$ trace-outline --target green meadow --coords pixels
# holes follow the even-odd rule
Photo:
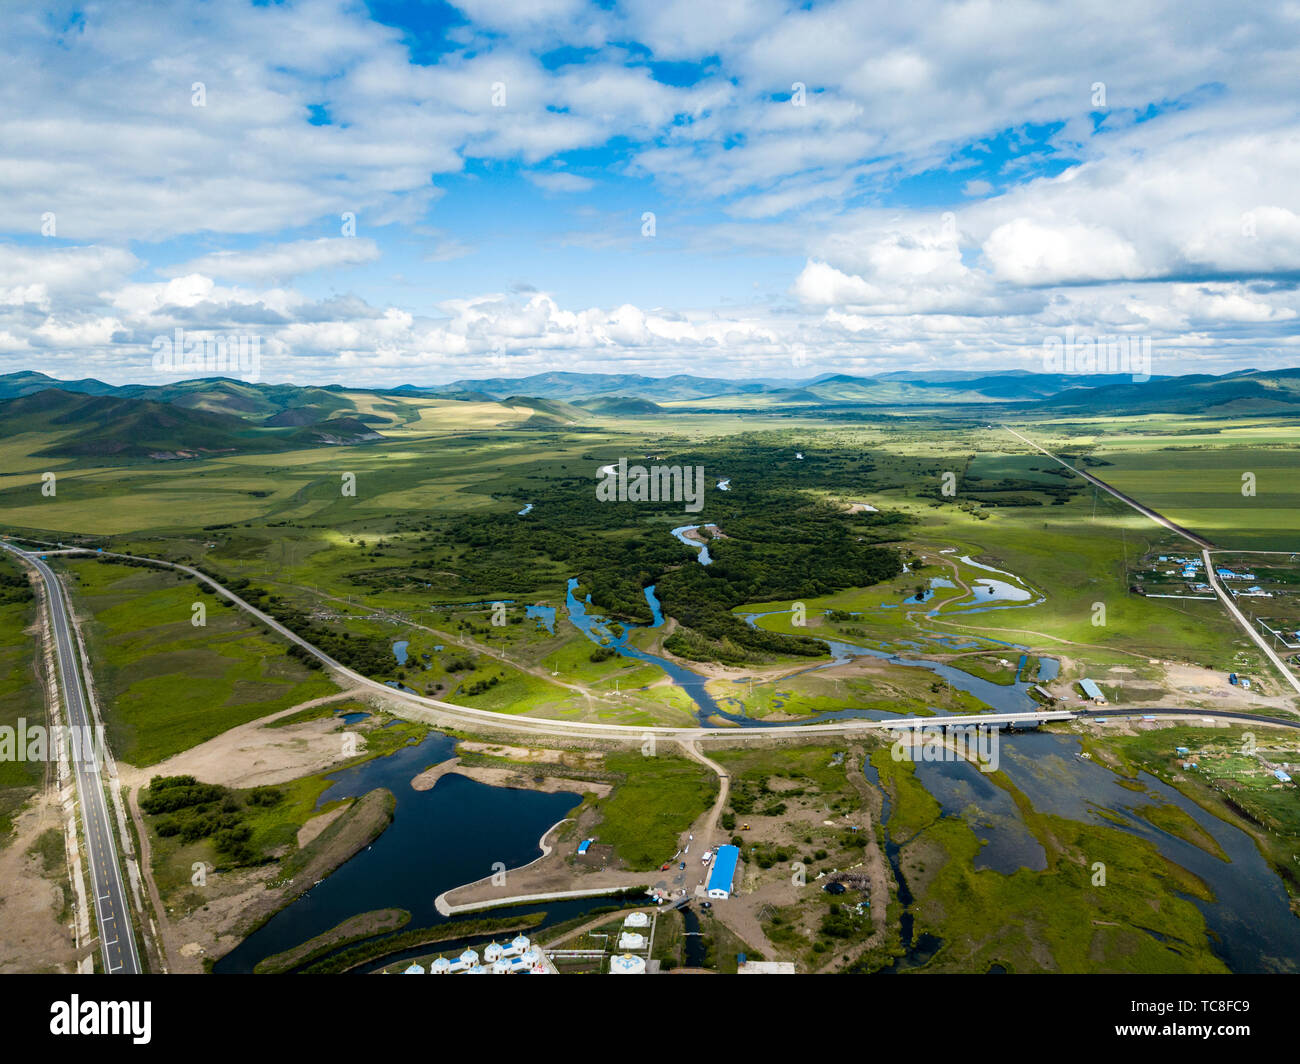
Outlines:
[[[264,633],[237,610],[198,590],[196,582],[153,570],[86,560],[57,563],[68,573],[77,614],[90,618],[85,628],[110,744],[120,759],[137,766],[151,765],[238,725],[338,690],[321,672],[313,672],[286,655],[283,642]],[[206,609],[206,623],[202,628],[191,623],[196,602]]]
[[[0,553],[0,726],[17,729],[19,720],[25,720],[28,725],[45,725],[47,721],[43,690],[37,679],[36,665],[38,644],[29,630],[36,620],[36,604],[28,589],[25,569],[7,553]],[[9,840],[13,816],[42,783],[45,773],[45,763],[22,760],[0,760],[0,846]]]
[[[566,581],[616,625],[646,625],[644,586],[655,583],[669,619],[661,629],[635,629],[629,645],[711,671],[707,688],[725,709],[776,722],[854,706],[887,712],[976,713],[987,707],[926,671],[876,659],[830,672],[813,639],[834,639],[905,657],[937,659],[998,685],[1013,682],[1024,652],[1030,679],[1042,658],[1062,658],[1064,681],[1090,674],[1129,699],[1163,682],[1162,660],[1252,671],[1266,695],[1277,691],[1256,651],[1215,602],[1148,598],[1129,591],[1142,558],[1181,549],[1178,538],[981,419],[914,414],[858,420],[742,414],[690,413],[691,403],[659,416],[532,429],[528,407],[403,401],[381,444],[112,466],[31,457],[35,439],[0,443],[2,530],[196,564],[254,601],[275,604],[316,636],[362,647],[366,674],[440,699],[500,713],[630,725],[693,724],[695,705],[654,665],[604,652],[567,620]],[[939,970],[1221,971],[1196,904],[1207,887],[1141,839],[1107,824],[1039,814],[1001,773],[992,773],[1048,856],[1045,872],[976,870],[980,841],[962,818],[944,816],[908,766],[875,756],[921,931],[944,941],[931,966]],[[142,567],[60,558],[85,628],[115,753],[127,763],[149,766],[237,725],[337,690],[244,615],[177,575]],[[1225,421],[1163,417],[1036,421],[1021,430],[1177,521],[1237,549],[1287,549],[1300,489],[1292,489],[1298,431],[1278,418]],[[716,796],[718,780],[703,764],[666,752],[605,754],[611,794],[587,800],[599,817],[593,832],[629,869],[657,869]],[[285,784],[272,805],[238,793],[249,853],[223,856],[211,839],[158,839],[154,867],[169,904],[203,904],[187,883],[193,861],[249,863],[297,855],[296,834],[329,782],[326,772]],[[672,505],[607,509],[593,503],[596,467],[646,454],[707,469],[703,511]],[[836,814],[864,800],[825,751],[718,751],[740,791],[783,773]],[[23,637],[30,606],[0,604],[0,716],[40,712]],[[1244,803],[1273,829],[1285,798],[1222,751],[1220,761],[1242,774]],[[709,573],[670,529],[715,522],[722,532]],[[1156,827],[1209,849],[1192,819],[1158,802],[1140,812]],[[986,578],[1011,582],[1027,604],[986,610],[967,589]],[[419,733],[407,722],[382,730],[376,717],[362,723],[375,757]],[[1128,771],[1159,756],[1137,740],[1109,748]],[[1087,869],[1102,860],[1125,890],[1094,889]],[[529,605],[555,609],[553,632],[523,614]],[[0,775],[0,800],[34,783]],[[40,496],[40,473],[57,472],[57,496]],[[325,718],[343,705],[298,712],[290,720]],[[1293,854],[1277,841],[1268,852],[1279,869]],[[1241,473],[1256,474],[1256,495],[1241,495]],[[190,624],[195,602],[206,608],[206,626]],[[505,602],[505,624],[494,624],[492,602]],[[791,935],[793,925],[767,922],[771,935]],[[905,600],[943,580],[922,604]],[[744,613],[767,613],[742,631]],[[1206,807],[1225,799],[1207,787]]]
[[[926,971],[986,971],[995,965],[1015,974],[1034,971],[1162,973],[1227,971],[1211,949],[1204,918],[1191,899],[1212,900],[1212,893],[1198,878],[1160,855],[1153,844],[1118,829],[1037,812],[1000,771],[986,778],[1012,795],[1025,826],[1046,852],[1047,866],[1042,872],[1022,867],[1009,874],[973,867],[982,843],[964,819],[941,815],[941,807],[917,779],[911,763],[891,759],[888,749],[878,749],[871,758],[894,805],[888,826],[891,838],[902,846],[901,865],[914,896],[915,932],[935,934],[943,943]],[[1110,887],[1094,884],[1092,866],[1099,861],[1105,868]]]
[[[600,843],[612,845],[616,854],[630,869],[650,871],[671,858],[678,847],[678,840],[697,817],[710,808],[717,795],[718,783],[713,773],[703,765],[682,756],[660,752],[650,757],[633,752],[606,754],[604,766],[619,782],[606,798],[590,799],[602,817],[594,833]]]
[[[677,553],[666,569],[694,564],[691,551],[674,547],[668,529],[685,521],[750,521],[745,493],[770,483],[790,486],[793,498],[835,509],[863,501],[906,520],[878,532],[885,543],[917,556],[911,571],[890,580],[800,596],[812,620],[802,629],[780,615],[761,619],[759,628],[791,637],[824,636],[907,654],[951,655],[940,636],[986,655],[1011,642],[1069,658],[1080,675],[1122,669],[1140,681],[1156,679],[1152,658],[1267,672],[1257,652],[1215,603],[1131,595],[1131,570],[1142,555],[1178,546],[1173,535],[1034,453],[996,424],[922,414],[860,422],[707,412],[532,429],[505,422],[500,404],[400,402],[399,418],[379,444],[105,467],[63,461],[56,498],[39,496],[39,473],[51,460],[22,458],[34,441],[7,441],[16,463],[0,482],[6,528],[62,538],[78,532],[107,547],[198,564],[224,578],[244,579],[325,625],[375,640],[411,642],[408,666],[377,676],[447,700],[508,713],[642,725],[692,721],[694,705],[655,668],[618,657],[591,661],[592,646],[564,617],[565,582],[577,573],[561,542],[540,535],[508,555],[473,538],[528,522],[517,510],[556,497],[557,486],[593,483],[596,467],[621,456],[651,454],[704,464],[709,476],[735,477],[729,493],[710,491],[704,511],[693,516],[662,508],[629,515],[630,524],[582,533],[601,545],[613,575],[629,543]],[[1121,488],[1223,543],[1280,545],[1298,501],[1286,479],[1297,431],[1279,419],[1219,421],[1162,416],[1035,422],[1022,431],[1076,459]],[[844,704],[980,709],[901,676],[897,679],[801,677],[773,684],[713,681],[711,691],[755,716],[812,714]],[[1015,574],[1011,581],[1043,601],[1029,607],[967,612],[955,589],[937,589],[938,613],[900,603],[931,579],[1003,578],[962,561],[962,557]],[[520,614],[530,603],[558,609],[553,636]],[[510,600],[511,624],[491,627],[485,602]],[[666,632],[637,631],[632,645],[661,654]],[[789,599],[742,602],[733,612],[790,607]],[[1257,496],[1239,494],[1243,469],[1257,473]],[[604,590],[599,566],[584,574],[584,589]],[[767,652],[765,664],[813,662]],[[454,655],[469,655],[469,667],[447,668]],[[355,477],[355,494],[344,493],[344,473]],[[805,467],[792,461],[796,448],[809,452]],[[940,489],[948,473],[957,487],[951,496]],[[148,716],[137,700],[125,716]],[[161,674],[150,697],[165,696]]]
[[[1024,433],[1047,447],[1062,446],[1100,461],[1088,471],[1224,549],[1278,551],[1300,550],[1300,534],[1295,517],[1300,501],[1296,473],[1300,466],[1300,426],[1288,418],[1256,418],[1232,420],[1157,415],[1139,419],[1115,418],[1034,425]]]

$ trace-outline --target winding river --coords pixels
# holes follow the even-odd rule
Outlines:
[[[710,724],[710,718],[721,719],[740,727],[763,726],[795,726],[847,719],[880,719],[900,714],[877,710],[846,708],[784,722],[767,721],[725,711],[706,689],[708,678],[662,656],[650,653],[629,645],[631,633],[640,626],[628,625],[616,634],[607,619],[588,610],[592,606],[590,592],[581,601],[576,597],[577,577],[568,581],[566,604],[570,622],[593,643],[609,646],[622,656],[654,664],[663,670],[695,703],[697,720],[703,725]],[[873,657],[904,667],[925,669],[954,687],[971,694],[999,712],[1030,712],[1040,707],[1029,694],[1033,683],[1019,679],[1010,685],[1002,685],[974,676],[948,665],[926,659],[903,658],[889,652],[859,646],[841,640],[821,639],[830,648],[832,660],[808,666],[783,678],[844,664],[860,657]],[[661,627],[665,618],[652,584],[643,591],[652,615],[652,623],[645,627],[651,630]],[[790,611],[740,614],[752,627],[760,617]],[[1042,661],[1052,676],[1059,663],[1045,657]]]

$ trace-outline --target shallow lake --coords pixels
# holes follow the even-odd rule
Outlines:
[[[432,790],[416,792],[409,783],[419,772],[454,755],[455,740],[435,731],[417,744],[337,773],[334,784],[321,795],[320,803],[364,794],[377,787],[387,787],[396,797],[395,820],[377,840],[281,911],[216,964],[216,972],[250,972],[258,961],[304,942],[354,915],[381,908],[404,908],[412,913],[409,929],[446,922],[433,905],[436,897],[447,889],[491,875],[496,861],[515,869],[540,856],[539,839],[580,801],[573,793],[551,794],[489,786],[452,773],[442,778]],[[554,919],[557,910],[554,904],[545,907]],[[518,907],[491,916],[526,910]]]
[[[1000,768],[1038,811],[1095,823],[1149,840],[1164,856],[1198,876],[1213,890],[1216,901],[1192,900],[1205,917],[1215,951],[1234,972],[1294,972],[1300,969],[1300,922],[1291,912],[1285,888],[1247,833],[1205,811],[1165,783],[1145,772],[1137,776],[1147,793],[1132,791],[1120,785],[1120,776],[1094,761],[1079,757],[1082,748],[1077,737],[1045,732],[1000,735]],[[943,806],[946,815],[960,815],[987,844],[975,865],[1007,872],[1017,867],[1042,868],[1041,848],[1027,830],[1006,793],[985,780],[976,767],[967,763],[918,763],[917,777]],[[1162,802],[1176,805],[1216,840],[1230,859],[1227,863],[1197,846],[1147,822],[1135,810]],[[1120,824],[1101,819],[1102,810],[1120,815]]]
[[[1234,972],[1295,972],[1300,969],[1300,923],[1291,912],[1285,889],[1246,832],[1213,816],[1147,772],[1138,776],[1148,793],[1131,791],[1119,784],[1120,777],[1100,764],[1077,756],[1082,749],[1077,737],[1045,732],[1000,733],[1000,768],[1040,811],[1072,819],[1090,821],[1149,840],[1166,857],[1200,877],[1216,895],[1212,903],[1191,899],[1204,916],[1214,950]],[[961,816],[986,843],[975,865],[1006,873],[1020,867],[1045,868],[1044,852],[1023,823],[1006,793],[989,782],[973,765],[963,762],[917,763],[917,778],[943,807],[944,815]],[[1229,858],[1227,862],[1151,824],[1134,811],[1162,800],[1178,806],[1217,841]],[[886,854],[899,879],[898,847],[906,842],[889,835],[890,804],[886,793],[882,816],[887,838]],[[899,968],[924,963],[937,939],[915,944]],[[868,764],[863,769],[869,780],[879,788],[878,772]],[[1100,818],[1103,809],[1120,815],[1120,825]],[[912,920],[906,917],[905,944],[911,941]],[[905,904],[912,898],[904,883]]]

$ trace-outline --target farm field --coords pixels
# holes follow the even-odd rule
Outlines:
[[[1300,428],[1290,419],[1265,418],[1245,420],[1160,416],[1140,419],[1115,419],[1034,425],[1026,434],[1052,449],[1047,440],[1102,462],[1088,471],[1182,525],[1197,532],[1225,550],[1300,550],[1294,515],[1300,504],[1300,490],[1294,475],[1300,460]]]

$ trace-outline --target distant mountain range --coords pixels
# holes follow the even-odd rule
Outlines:
[[[669,411],[810,409],[833,412],[836,408],[879,407],[1005,406],[1008,411],[1133,414],[1164,412],[1217,414],[1300,413],[1300,369],[1251,370],[1218,375],[1154,376],[1138,384],[1127,374],[1084,375],[1019,371],[896,371],[871,377],[828,373],[805,380],[731,380],[683,375],[662,378],[557,372],[512,379],[460,380],[439,388],[398,387],[394,393],[450,398],[470,394],[478,399],[529,396],[561,400],[599,416],[631,416]]]
[[[518,378],[462,379],[441,387],[423,388],[407,385],[393,390],[398,394],[452,396],[462,393],[501,398],[514,394],[571,400],[604,397],[634,397],[658,403],[742,396],[761,396],[788,403],[882,402],[1023,401],[1046,397],[1072,387],[1096,387],[1128,380],[1123,375],[1096,375],[1036,374],[1021,370],[988,373],[955,371],[925,372],[897,371],[869,378],[833,373],[802,380],[763,379],[737,380],[681,375],[659,378],[621,374],[585,374],[560,371]]]
[[[801,381],[765,380],[740,381],[684,375],[656,378],[622,374],[545,373],[525,378],[461,380],[436,388],[369,389],[249,383],[223,378],[201,378],[172,384],[115,386],[93,379],[60,381],[35,371],[0,375],[0,438],[27,433],[51,433],[51,443],[37,454],[166,460],[229,451],[254,452],[381,441],[385,427],[398,428],[420,418],[420,402],[479,404],[486,424],[512,428],[558,428],[618,419],[724,411],[751,413],[799,412],[831,417],[884,408],[968,411],[983,416],[1017,413],[1051,415],[1135,415],[1164,412],[1207,415],[1300,414],[1300,369],[1152,378],[1139,384],[1122,375],[894,371],[871,378],[829,373]]]

